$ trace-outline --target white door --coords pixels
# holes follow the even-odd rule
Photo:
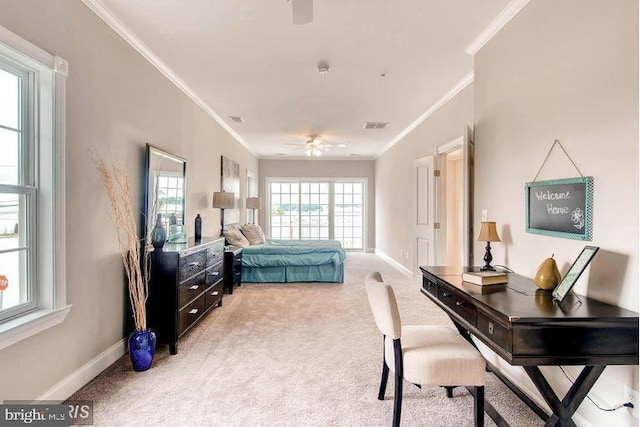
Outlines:
[[[434,233],[435,209],[435,187],[434,164],[434,156],[432,155],[414,161],[415,177],[415,207],[414,211],[416,244],[415,250],[416,258],[416,274],[420,274],[419,266],[431,266],[436,265],[436,259]]]

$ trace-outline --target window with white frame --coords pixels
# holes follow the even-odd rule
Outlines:
[[[364,250],[364,226],[365,180],[361,179],[344,180],[340,179],[332,180],[284,180],[268,178],[269,218],[268,226],[270,238],[276,240],[291,239],[298,240],[319,240],[334,239],[340,241],[345,249]]]
[[[71,308],[66,304],[64,243],[64,106],[67,63],[60,58],[52,56],[0,26],[0,349],[19,341],[63,321]]]

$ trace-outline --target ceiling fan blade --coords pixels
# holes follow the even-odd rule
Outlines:
[[[298,25],[302,25],[310,23],[313,21],[313,0],[290,0],[292,5],[293,24]]]

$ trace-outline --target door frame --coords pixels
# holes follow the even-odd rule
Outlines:
[[[436,170],[441,170],[444,155],[462,148],[463,152],[463,218],[462,225],[463,265],[473,265],[473,178],[474,171],[473,164],[473,134],[471,128],[467,127],[465,132],[461,135],[446,143],[438,146],[434,148],[434,161]],[[435,221],[440,223],[445,220],[443,209],[443,202],[445,195],[442,186],[442,175],[440,179],[436,180],[435,197]],[[436,259],[437,265],[441,265],[446,243],[444,233],[444,227],[434,229],[434,245],[436,252]]]

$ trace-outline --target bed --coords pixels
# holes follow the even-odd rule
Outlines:
[[[342,283],[344,279],[344,262],[346,255],[339,241],[331,240],[267,240],[265,243],[244,247],[242,257],[242,281],[252,283],[277,282],[281,283],[298,282],[333,282]]]

